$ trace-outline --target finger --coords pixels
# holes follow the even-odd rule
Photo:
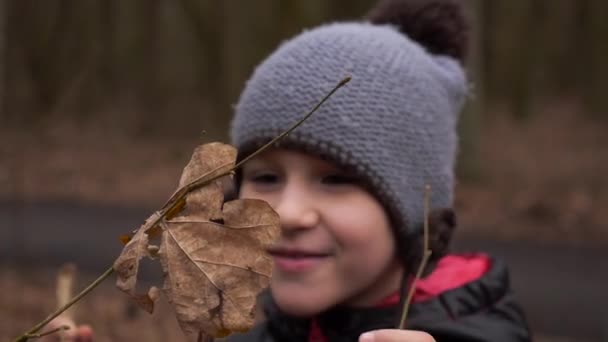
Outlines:
[[[359,342],[435,342],[435,339],[429,334],[424,332],[418,331],[407,330],[391,329],[385,329],[381,330],[378,330],[365,333],[360,336]]]
[[[82,325],[77,328],[74,340],[74,342],[92,342],[93,340],[93,332],[91,327],[87,325]]]
[[[62,336],[69,340],[73,334],[75,325],[74,325],[73,321],[63,316],[59,316],[46,325],[42,330],[41,328],[41,333],[44,333],[56,330],[62,327],[66,327],[68,330],[60,330],[48,335],[41,338],[40,341],[43,342],[58,342],[62,340]]]
[[[50,323],[45,326],[46,331],[47,330],[56,329],[63,326],[67,326],[69,329],[73,329],[75,326],[74,322],[70,319],[66,317],[62,316],[59,316],[51,321]]]

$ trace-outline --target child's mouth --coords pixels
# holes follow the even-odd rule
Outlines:
[[[284,272],[303,272],[308,271],[314,268],[329,257],[330,253],[310,252],[296,250],[277,248],[271,248],[267,251],[273,258],[276,268]]]

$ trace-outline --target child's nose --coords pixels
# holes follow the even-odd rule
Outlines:
[[[284,194],[275,208],[280,217],[281,226],[283,230],[290,230],[309,229],[317,226],[320,220],[320,214],[313,201],[309,198],[305,198],[305,196],[295,196],[288,194]]]

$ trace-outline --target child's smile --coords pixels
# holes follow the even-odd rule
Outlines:
[[[272,255],[275,262],[275,267],[282,272],[287,273],[308,272],[333,255],[332,250],[322,250],[304,247],[290,246],[286,244],[281,245],[276,245],[271,247],[267,250],[270,255]]]
[[[257,198],[267,201],[281,216],[282,233],[280,239],[267,252],[273,256],[275,263],[271,286],[274,298],[282,309],[295,315],[313,315],[337,304],[346,304],[358,306],[372,305],[398,289],[401,279],[401,267],[395,256],[395,244],[388,217],[381,204],[361,186],[356,178],[328,162],[307,154],[281,149],[273,149],[252,160],[244,166],[240,196],[244,198]]]

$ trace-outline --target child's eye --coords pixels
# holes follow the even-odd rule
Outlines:
[[[254,183],[261,184],[265,185],[274,184],[278,181],[278,176],[274,174],[270,173],[263,173],[255,175],[254,175],[248,178],[249,181]]]
[[[322,179],[322,183],[328,185],[351,185],[359,183],[355,177],[339,174],[331,174],[333,175],[328,175],[323,177]]]

